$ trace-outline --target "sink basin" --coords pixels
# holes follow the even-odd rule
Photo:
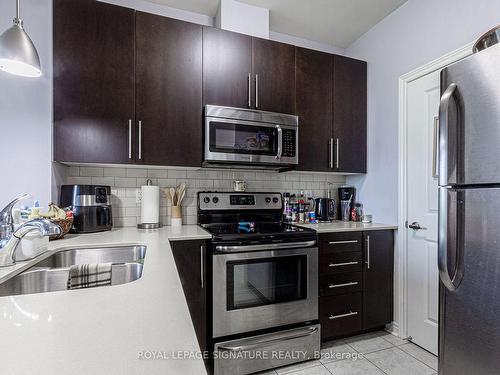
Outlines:
[[[37,267],[58,268],[63,268],[78,264],[99,263],[119,263],[142,262],[146,253],[146,246],[118,246],[116,247],[92,248],[77,248],[65,250],[56,253],[34,265]]]
[[[69,268],[49,268],[33,267],[20,274],[0,284],[0,297],[27,294],[50,292],[67,290],[67,284],[69,273]],[[112,264],[112,272],[111,285],[116,285],[128,283],[137,280],[142,276],[143,264],[139,263],[126,263],[122,264]]]
[[[69,275],[69,270],[72,265],[87,264],[112,263],[112,270],[111,285],[116,285],[128,283],[139,279],[142,275],[144,258],[146,253],[146,246],[135,245],[137,246],[124,246],[93,248],[75,248],[59,251],[33,265],[32,267],[0,284],[0,297],[25,294],[42,293],[47,292],[67,290],[67,283]]]

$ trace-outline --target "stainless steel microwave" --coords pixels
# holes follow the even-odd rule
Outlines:
[[[298,116],[255,110],[207,105],[205,109],[204,154],[204,166],[250,166],[277,169],[291,169],[298,164]]]

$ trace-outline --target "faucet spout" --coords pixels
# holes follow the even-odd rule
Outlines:
[[[30,232],[37,231],[43,236],[59,235],[61,232],[60,226],[46,219],[34,219],[24,223],[15,231],[14,231],[10,237],[0,242],[0,267],[4,267],[14,265],[16,262],[16,250],[21,240]]]

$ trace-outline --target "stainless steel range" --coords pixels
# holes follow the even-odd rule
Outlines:
[[[282,198],[280,193],[226,193],[203,192],[198,195],[198,223],[212,234],[212,333],[215,355],[214,374],[247,374],[312,358],[320,349],[320,328],[318,324],[318,249],[316,245],[317,237],[314,231],[281,223]]]

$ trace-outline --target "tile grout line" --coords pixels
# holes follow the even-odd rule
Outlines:
[[[419,362],[423,364],[432,370],[436,372],[437,370],[428,365],[416,357],[412,355],[412,354],[405,351],[398,347],[395,347],[404,353],[410,356],[415,359]],[[416,346],[418,346],[417,344]]]

